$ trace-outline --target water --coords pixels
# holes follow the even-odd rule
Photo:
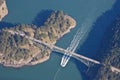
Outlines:
[[[6,0],[8,5],[9,13],[3,20],[3,21],[13,23],[24,23],[31,24],[34,19],[38,13],[42,10],[46,9],[61,10],[62,10],[74,18],[77,22],[77,27],[74,29],[68,34],[63,37],[58,41],[56,45],[61,47],[66,48],[69,44],[78,28],[83,25],[87,25],[86,29],[88,31],[86,35],[84,35],[84,37],[82,41],[80,43],[80,47],[87,37],[88,34],[92,28],[92,27],[97,19],[101,15],[106,11],[110,10],[114,4],[115,2],[115,0],[43,0],[45,1],[41,0]],[[75,62],[71,60],[67,66],[68,67],[62,68],[60,66],[60,62],[62,55],[56,54],[57,53],[52,53],[51,56],[50,60],[49,60],[45,62],[44,63],[29,67],[27,66],[23,67],[19,69],[7,68],[0,66],[0,80],[10,80],[8,79],[17,80],[54,80],[54,78],[56,75],[56,80],[82,80],[81,72],[79,71],[78,66],[76,66]],[[57,73],[57,75],[54,74],[60,69],[59,73]],[[89,22],[86,22],[86,20],[89,20]],[[88,48],[87,46],[84,48]],[[82,50],[83,52],[86,50]]]

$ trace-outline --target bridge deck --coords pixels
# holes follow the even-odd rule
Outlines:
[[[80,57],[78,58],[84,59],[97,64],[100,64],[100,62],[95,60],[81,55],[74,52],[69,51],[65,49],[55,46],[56,45],[46,43],[36,39],[32,37],[26,36],[25,34],[13,31],[8,31],[11,32],[13,34],[18,34],[27,38],[34,41],[47,46],[51,48],[52,45],[53,51],[61,52],[59,53],[66,54],[64,53],[72,54],[73,58],[75,56],[76,57]]]
[[[9,32],[14,35],[14,34],[18,34],[19,35],[27,38],[34,41],[47,46],[52,49],[54,51],[55,51],[59,52],[63,54],[67,53],[72,55],[72,57],[77,58],[75,57],[79,58],[92,62],[98,64],[102,64],[98,61],[87,57],[81,55],[74,52],[69,51],[65,49],[55,46],[56,45],[46,43],[36,39],[32,37],[27,36],[23,33],[18,32],[10,30],[7,31]],[[111,65],[111,69],[114,73],[114,71],[120,72],[120,70],[112,66]],[[51,47],[52,47],[53,48],[51,48]]]

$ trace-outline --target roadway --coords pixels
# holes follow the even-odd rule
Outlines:
[[[77,59],[87,60],[88,61],[96,64],[100,64],[104,65],[98,61],[84,56],[76,53],[74,52],[69,51],[65,49],[55,46],[56,45],[46,43],[36,39],[32,37],[30,37],[21,32],[11,31],[13,30],[9,30],[7,31],[14,35],[16,34],[24,37],[31,40],[44,45],[48,47],[54,51],[64,54],[67,53],[71,54],[72,56],[73,57]],[[115,72],[120,73],[120,69],[116,68],[112,66],[110,66],[112,71]]]
[[[7,32],[10,32],[12,34],[17,34],[31,40],[44,45],[50,48],[50,50],[52,46],[52,50],[63,54],[68,53],[72,55],[72,57],[77,57],[88,61],[98,64],[102,64],[98,61],[87,57],[81,55],[74,52],[69,51],[65,49],[58,47],[52,44],[50,44],[43,42],[40,40],[38,40],[32,37],[30,37],[21,32],[18,32],[10,30]]]

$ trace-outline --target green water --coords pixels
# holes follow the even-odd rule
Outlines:
[[[86,30],[87,28],[88,32],[92,29],[92,26],[98,17],[104,13],[106,11],[112,8],[112,7],[115,2],[115,0],[6,0],[8,5],[9,13],[3,20],[4,21],[12,23],[26,23],[31,24],[34,19],[38,13],[42,10],[50,9],[55,10],[62,10],[74,18],[77,22],[77,27],[74,29],[68,34],[63,37],[58,41],[56,45],[61,47],[66,48],[69,44],[73,37],[73,36],[77,30],[82,24],[86,24],[87,25]],[[65,68],[61,68],[60,66],[60,62],[62,55],[58,55],[57,53],[52,53],[50,59],[44,63],[33,66],[26,66],[18,69],[8,68],[7,68],[0,66],[0,80],[54,80],[54,78],[56,78],[55,80],[82,80],[82,78],[81,74],[73,60],[71,60]],[[89,19],[91,21],[88,23],[85,21]],[[59,71],[56,76],[56,72],[58,71],[59,69]],[[87,37],[87,34],[84,36]],[[85,39],[84,37],[84,39],[83,42]],[[81,41],[80,43],[82,43]]]

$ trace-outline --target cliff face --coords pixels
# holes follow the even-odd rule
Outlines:
[[[8,14],[8,10],[6,5],[6,1],[4,0],[0,0],[0,21]]]
[[[70,30],[76,26],[76,23],[74,19],[69,16],[65,14],[61,11],[54,11],[56,12],[52,12],[49,18],[45,21],[44,25],[37,27],[39,26],[23,24],[7,29],[4,29],[0,31],[0,63],[4,65],[5,66],[16,67],[20,67],[26,65],[34,65],[45,61],[49,59],[51,51],[48,47],[41,44],[39,44],[33,41],[29,40],[26,38],[19,35],[13,35],[8,32],[7,31],[7,30],[11,30],[19,32],[22,32],[28,36],[32,37],[47,43],[51,44],[55,44],[57,40],[65,34],[69,32]]]

